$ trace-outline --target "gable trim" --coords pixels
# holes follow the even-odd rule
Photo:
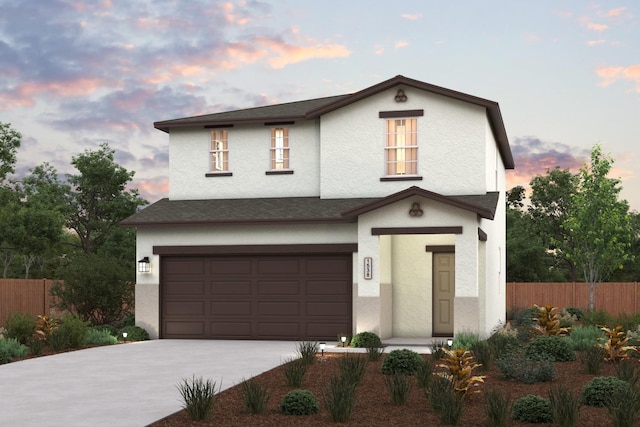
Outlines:
[[[386,228],[371,228],[371,235],[394,235],[417,234],[462,234],[463,230],[463,226],[453,226],[451,227],[408,227]]]

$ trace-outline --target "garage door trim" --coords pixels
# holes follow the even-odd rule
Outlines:
[[[358,251],[358,244],[285,244],[281,245],[218,245],[196,246],[153,246],[153,255],[232,255],[255,254],[312,254],[316,253],[320,254],[331,253],[353,253]]]

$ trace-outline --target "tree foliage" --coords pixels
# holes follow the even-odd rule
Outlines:
[[[127,312],[133,307],[134,297],[133,285],[130,279],[134,268],[124,269],[121,261],[105,255],[87,254],[80,254],[67,261],[59,271],[61,282],[57,282],[52,286],[51,293],[57,300],[56,307],[63,310],[67,310],[76,315],[84,321],[90,321],[93,325],[111,324],[122,319]]]
[[[594,310],[596,285],[609,276],[614,271],[623,267],[623,263],[631,256],[629,252],[633,236],[629,208],[627,202],[619,199],[620,188],[620,180],[607,177],[614,161],[610,156],[603,154],[600,146],[596,144],[592,150],[590,163],[582,167],[578,174],[579,179],[578,190],[572,198],[572,210],[563,223],[563,227],[572,237],[574,245],[563,248],[569,258],[575,262],[583,272],[584,279],[589,285],[589,308]]]
[[[12,128],[9,123],[0,122],[0,183],[6,179],[7,175],[14,172],[15,170],[16,157],[17,151],[21,144],[22,137],[21,133]]]

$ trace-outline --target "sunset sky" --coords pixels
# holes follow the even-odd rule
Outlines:
[[[116,162],[136,173],[133,184],[150,203],[168,195],[168,135],[153,128],[154,121],[355,92],[398,74],[499,102],[517,167],[508,174],[508,188],[529,183],[531,177],[555,166],[578,170],[596,142],[616,160],[613,176],[623,180],[622,197],[640,212],[640,179],[637,172],[640,161],[640,3],[636,1],[487,1],[277,0],[270,1],[38,0],[0,0],[0,122],[8,122],[24,136],[18,156],[16,178],[47,160],[61,173],[74,173],[70,158],[107,141],[116,151]]]

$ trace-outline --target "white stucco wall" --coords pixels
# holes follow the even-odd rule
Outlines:
[[[411,184],[442,194],[483,194],[486,190],[486,150],[485,145],[486,113],[484,108],[416,89],[399,86],[322,116],[321,125],[321,197],[328,198],[385,196],[401,190]],[[384,176],[385,119],[379,118],[379,111],[408,110],[424,109],[424,116],[417,117],[418,131],[418,165],[421,181],[401,181],[381,182],[380,178]],[[408,97],[408,102],[396,103],[394,99],[397,89],[403,89]]]
[[[228,129],[229,159],[229,171],[233,176],[205,177],[209,171],[210,129],[175,129],[171,131],[169,144],[170,152],[169,173],[170,185],[169,198],[173,200],[188,199],[277,197],[319,196],[319,141],[316,120],[298,122],[294,125],[289,125],[290,167],[293,171],[293,175],[265,175],[266,171],[270,170],[270,148],[271,126],[257,125],[236,126]]]

